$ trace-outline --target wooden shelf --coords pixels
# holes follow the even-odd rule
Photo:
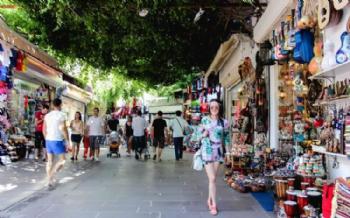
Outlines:
[[[309,79],[326,79],[335,78],[336,75],[340,73],[340,74],[347,73],[350,75],[350,71],[346,71],[350,69],[350,61],[347,62],[343,64],[338,64],[328,69],[322,71],[314,75],[309,77]]]
[[[312,145],[312,150],[315,152],[331,156],[342,157],[347,158],[348,156],[344,154],[337,153],[327,152],[325,147],[324,146],[320,146]]]

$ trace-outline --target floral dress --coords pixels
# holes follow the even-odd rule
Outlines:
[[[190,126],[191,132],[191,134],[189,136],[189,143],[191,148],[195,150],[198,150],[200,147],[200,141],[202,137],[202,132],[200,131],[200,127],[197,125],[192,125]]]
[[[216,162],[223,162],[224,153],[222,143],[224,143],[225,147],[229,146],[230,144],[229,124],[228,124],[227,120],[213,120],[209,117],[204,117],[201,122],[200,126],[202,134],[208,131],[208,136],[203,138],[201,142],[202,143],[201,150],[202,158],[205,163]]]

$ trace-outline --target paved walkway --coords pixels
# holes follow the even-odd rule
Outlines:
[[[0,217],[5,218],[9,217],[13,218],[26,217],[77,218],[81,217],[88,218],[132,218],[136,217],[143,218],[163,218],[212,217],[206,209],[207,179],[204,172],[196,172],[191,169],[191,155],[186,154],[183,162],[174,162],[173,150],[166,150],[163,162],[159,163],[149,160],[147,162],[135,160],[124,155],[120,158],[107,159],[103,157],[100,162],[81,161],[74,164],[69,164],[59,176],[60,181],[55,190],[49,191],[43,187],[44,166],[30,164],[25,175],[17,175],[6,180],[17,178],[17,181],[10,181],[8,190],[0,192]],[[238,218],[259,218],[270,217],[249,194],[240,194],[227,187],[220,177],[218,183],[219,208],[220,212],[217,217]],[[5,177],[0,177],[0,183],[4,187]],[[18,167],[21,163],[17,164],[18,171],[23,171],[23,167]],[[20,187],[10,190],[15,183]],[[2,175],[11,173],[3,170]],[[29,175],[36,175],[36,178],[31,179]]]

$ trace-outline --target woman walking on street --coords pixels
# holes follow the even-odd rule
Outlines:
[[[76,112],[75,117],[75,119],[71,121],[70,127],[72,131],[71,135],[72,147],[72,155],[71,159],[72,161],[77,160],[78,154],[79,154],[80,144],[82,140],[84,128],[82,120],[82,117],[80,112]]]
[[[202,158],[205,165],[206,174],[207,174],[209,182],[209,191],[207,203],[211,214],[216,216],[218,213],[216,201],[216,178],[220,163],[223,163],[223,159],[225,150],[225,146],[227,146],[230,144],[229,131],[229,126],[227,120],[223,119],[221,113],[222,109],[219,101],[215,99],[210,101],[209,116],[203,117],[200,128],[202,132],[202,144],[201,148]]]
[[[127,146],[127,151],[129,157],[131,155],[132,145],[132,138],[133,134],[132,123],[132,116],[128,116],[127,121],[125,124],[125,135]]]

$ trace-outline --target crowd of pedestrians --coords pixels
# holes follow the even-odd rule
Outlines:
[[[84,160],[89,159],[95,161],[99,161],[100,155],[100,147],[106,143],[107,135],[112,132],[117,132],[123,139],[120,143],[125,145],[127,156],[131,156],[133,151],[136,159],[140,159],[143,152],[148,151],[148,146],[153,146],[153,161],[162,162],[162,155],[164,147],[173,143],[174,147],[174,156],[176,161],[180,161],[183,157],[183,151],[187,149],[193,152],[200,147],[200,137],[199,124],[197,119],[191,120],[190,125],[182,116],[182,111],[175,111],[175,118],[164,118],[162,111],[158,111],[156,116],[150,123],[144,118],[140,110],[137,111],[136,115],[127,117],[125,124],[121,126],[117,116],[110,115],[106,116],[100,116],[100,111],[97,107],[93,109],[93,115],[88,118],[86,122],[84,122],[81,112],[77,111],[75,114],[74,119],[70,121],[69,128],[70,135],[67,140],[69,141],[71,146],[66,150],[71,152],[71,161],[78,161],[79,157],[80,145],[84,144],[84,152],[83,156]],[[43,131],[44,119],[49,111],[49,106],[43,105],[35,115],[36,129],[35,136],[35,159],[37,160],[41,157],[46,162],[48,152],[45,150],[46,144]]]
[[[183,119],[181,111],[175,111],[176,116],[167,121],[163,116],[162,110],[158,112],[156,117],[149,123],[142,115],[139,109],[135,116],[128,116],[124,126],[122,127],[117,117],[112,115],[108,116],[106,121],[105,116],[100,116],[100,112],[99,108],[94,108],[92,116],[84,123],[82,115],[79,111],[75,113],[75,116],[68,127],[66,115],[61,111],[62,103],[61,99],[53,99],[53,109],[49,113],[49,106],[43,105],[35,115],[35,122],[36,126],[35,137],[35,160],[41,158],[47,162],[46,170],[47,174],[49,188],[52,188],[55,181],[55,176],[63,167],[66,160],[65,155],[70,149],[72,161],[78,161],[79,152],[81,143],[84,143],[84,161],[89,157],[93,161],[99,161],[100,155],[100,148],[106,141],[106,135],[110,133],[117,133],[122,139],[117,143],[124,144],[126,148],[127,156],[131,156],[133,150],[137,160],[142,158],[143,153],[145,158],[148,151],[148,145],[153,145],[153,161],[162,162],[162,153],[165,146],[170,143],[169,131],[174,145],[174,155],[176,161],[180,161],[183,157],[183,152],[186,148],[191,151],[200,151],[204,166],[208,179],[208,207],[211,214],[216,215],[218,212],[216,204],[216,178],[220,163],[222,163],[225,152],[225,146],[230,145],[228,126],[228,122],[222,117],[220,101],[212,100],[209,105],[209,115],[202,118],[194,116],[189,124],[185,119]],[[70,129],[71,136],[68,135]]]

